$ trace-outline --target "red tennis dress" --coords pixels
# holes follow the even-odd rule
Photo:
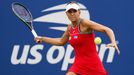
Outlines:
[[[104,68],[102,63],[101,63],[100,59],[96,50],[96,44],[94,42],[94,34],[93,32],[89,33],[81,33],[80,30],[80,20],[78,24],[74,29],[71,25],[70,30],[70,34],[69,41],[73,48],[74,48],[75,58],[74,62],[70,69],[69,70],[70,72],[74,72],[81,75],[108,75]]]

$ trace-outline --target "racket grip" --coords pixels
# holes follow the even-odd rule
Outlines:
[[[34,36],[34,37],[38,37],[38,36],[34,29],[31,30],[31,31]]]
[[[34,29],[31,30],[31,31],[35,38],[38,37],[38,36]],[[37,43],[41,43],[41,41],[39,40],[37,40]]]

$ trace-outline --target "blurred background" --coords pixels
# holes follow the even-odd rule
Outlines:
[[[33,16],[33,21],[34,27],[39,36],[57,37],[61,37],[65,30],[66,30],[67,24],[69,24],[70,23],[67,18],[64,11],[65,9],[65,4],[72,0],[1,0],[0,3],[0,19],[1,17],[0,32],[1,36],[0,37],[0,74],[5,75],[43,75],[65,75],[72,63],[74,58],[73,48],[71,47],[69,43],[68,43],[64,46],[55,46],[48,44],[44,43],[40,44],[36,44],[34,41],[34,38],[32,34],[24,24],[16,17],[12,11],[11,4],[14,2],[18,2],[26,6],[31,12]],[[104,25],[110,27],[114,31],[116,38],[116,40],[120,42],[119,43],[118,45],[122,54],[118,55],[114,48],[106,48],[105,45],[110,42],[108,38],[105,34],[99,32],[95,32],[96,36],[97,38],[98,36],[102,38],[102,43],[98,45],[97,44],[98,52],[98,53],[106,70],[108,71],[109,75],[133,75],[134,73],[133,68],[134,70],[134,58],[133,60],[134,54],[133,55],[134,50],[133,47],[134,29],[133,31],[134,25],[134,21],[133,23],[134,17],[134,5],[134,1],[132,0],[77,0],[82,8],[83,8],[81,15],[83,18],[90,19],[96,22]]]

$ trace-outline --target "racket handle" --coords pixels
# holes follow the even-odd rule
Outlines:
[[[31,31],[35,38],[38,37],[38,36],[34,29],[31,30]],[[37,40],[37,43],[41,43],[41,41],[39,40]]]
[[[38,37],[38,36],[34,29],[31,30],[31,31],[34,36],[34,37]]]

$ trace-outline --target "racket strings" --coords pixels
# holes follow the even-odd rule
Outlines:
[[[32,18],[30,14],[26,8],[20,5],[17,5],[17,4],[13,6],[15,13],[21,18],[27,22],[31,22]]]

